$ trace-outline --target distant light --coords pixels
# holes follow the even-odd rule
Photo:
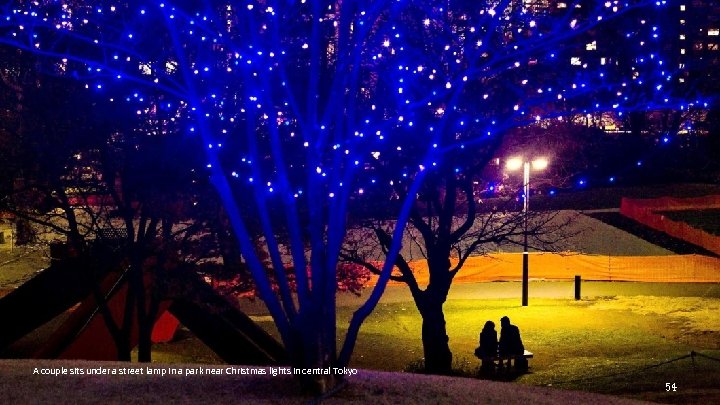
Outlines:
[[[544,158],[538,158],[532,161],[532,166],[534,170],[544,170],[548,165],[548,160]]]
[[[523,164],[523,159],[519,157],[515,157],[508,160],[507,159],[506,165],[506,169],[512,171],[517,170],[521,168]]]

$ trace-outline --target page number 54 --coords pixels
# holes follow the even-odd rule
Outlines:
[[[665,383],[665,388],[667,392],[671,392],[670,391],[676,392],[677,388],[675,383]]]

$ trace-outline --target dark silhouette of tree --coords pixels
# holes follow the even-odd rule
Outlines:
[[[177,230],[178,223],[190,214],[181,201],[191,201],[192,185],[189,171],[173,169],[173,162],[183,162],[183,169],[191,165],[196,155],[188,145],[175,141],[171,145],[159,137],[147,136],[152,120],[141,120],[123,109],[102,108],[71,78],[46,74],[34,61],[33,55],[16,50],[22,56],[6,60],[3,79],[10,98],[18,103],[9,126],[4,122],[3,129],[12,141],[3,145],[5,173],[13,182],[3,194],[1,207],[14,213],[18,222],[35,231],[38,242],[52,243],[63,237],[74,265],[89,277],[102,279],[102,274],[109,270],[124,270],[130,286],[124,319],[117,324],[109,314],[104,295],[97,285],[95,295],[121,359],[130,360],[132,324],[136,321],[140,329],[140,360],[150,361],[150,336],[161,294],[150,294],[152,302],[146,302],[146,283],[142,276],[153,258],[155,288],[159,288],[159,272],[171,261],[178,233],[187,233],[188,229]]]

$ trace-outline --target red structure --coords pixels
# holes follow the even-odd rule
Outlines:
[[[675,198],[665,197],[653,199],[638,199],[622,198],[620,211],[622,215],[626,216],[654,229],[704,248],[720,255],[720,237],[711,234],[701,229],[695,228],[685,223],[672,220],[660,212],[687,210],[715,209],[720,208],[720,196],[714,195],[695,198]]]
[[[118,360],[118,353],[101,307],[95,299],[97,292],[105,298],[107,311],[117,326],[124,320],[128,285],[124,273],[110,272],[100,278],[91,276],[77,261],[69,259],[54,263],[23,285],[0,299],[0,351],[8,348],[13,343],[56,317],[65,316],[65,320],[39,346],[32,357],[95,360]],[[186,292],[183,296],[168,298],[160,303],[152,335],[153,343],[171,341],[181,322],[228,364],[269,365],[286,364],[286,351],[276,340],[194,273],[178,271],[169,282],[177,284],[174,290]],[[138,341],[138,328],[136,323],[130,329],[130,346],[134,347]],[[151,283],[147,276],[145,286]],[[147,291],[149,301],[150,287]]]

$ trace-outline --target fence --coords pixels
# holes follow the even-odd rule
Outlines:
[[[720,208],[720,195],[679,199],[666,197],[654,199],[636,199],[622,198],[620,211],[622,215],[626,216],[654,229],[664,232],[672,236],[704,248],[714,253],[720,254],[720,237],[690,226],[686,223],[675,221],[659,213],[663,211],[696,210],[705,209]]]
[[[539,253],[529,253],[529,274],[531,279],[558,280],[573,280],[575,275],[580,275],[582,280],[597,281],[685,282],[702,282],[715,283],[720,282],[720,258],[697,255],[637,256],[612,256],[577,254]],[[470,257],[456,276],[454,282],[461,283],[499,281],[519,281],[522,277],[522,253],[500,253],[483,256]],[[427,263],[423,260],[410,262],[419,284],[424,285],[428,282]],[[374,285],[376,277],[369,282]]]

